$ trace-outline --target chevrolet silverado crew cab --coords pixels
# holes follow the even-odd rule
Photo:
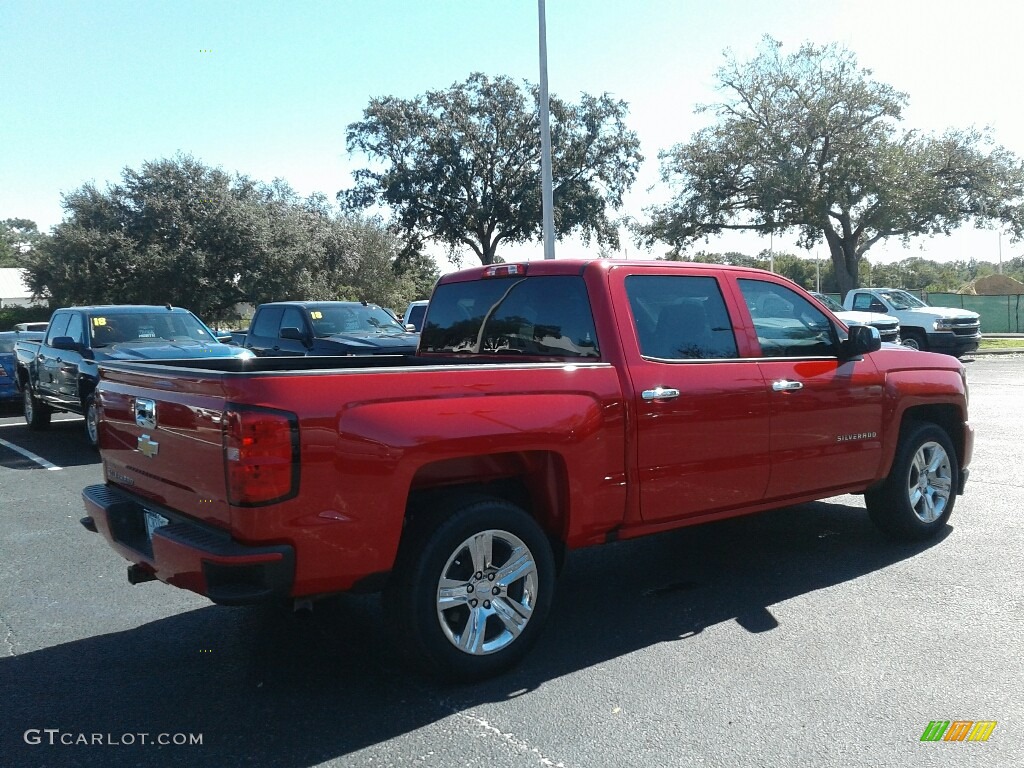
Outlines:
[[[886,314],[899,320],[903,344],[917,349],[943,352],[957,357],[977,350],[982,336],[980,330],[980,316],[975,312],[956,308],[932,307],[904,290],[889,288],[860,288],[849,291],[844,300],[844,307],[849,310],[863,311]]]
[[[458,679],[476,679],[502,671],[521,658],[536,640],[551,607],[559,564],[571,550],[847,493],[864,494],[868,515],[884,533],[902,541],[932,538],[944,528],[966,480],[973,447],[964,367],[953,357],[885,346],[872,326],[846,326],[787,279],[754,269],[675,262],[630,262],[599,259],[492,265],[443,276],[433,290],[417,355],[103,363],[98,396],[104,483],[84,489],[85,527],[100,534],[127,560],[132,583],[156,579],[227,604],[313,599],[344,591],[383,591],[386,615],[401,650],[423,670]]]
[[[94,447],[98,441],[94,391],[98,378],[98,364],[104,360],[127,359],[252,357],[252,353],[219,343],[210,329],[188,310],[166,306],[130,305],[108,305],[64,308],[54,311],[42,341],[19,341],[14,345],[17,364],[15,380],[23,401],[25,421],[31,429],[47,429],[53,411],[67,411],[85,416],[86,437]]]
[[[291,301],[262,304],[256,310],[242,344],[257,356],[313,356],[328,355],[411,354],[415,351],[420,336],[410,332],[386,310],[376,305],[363,302],[330,301],[320,302]]]

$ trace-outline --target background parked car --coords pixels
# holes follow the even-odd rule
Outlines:
[[[43,338],[44,333],[35,331],[17,331],[0,332],[0,404],[21,404],[22,397],[16,386],[16,360],[14,352],[15,342],[25,340],[38,341]]]
[[[423,323],[429,301],[427,300],[418,300],[410,303],[406,309],[401,322],[408,328],[410,325],[415,332],[421,332]]]
[[[262,304],[257,308],[244,341],[244,347],[259,356],[402,355],[415,354],[420,334],[410,332],[388,312],[375,304],[351,301],[333,301],[311,302],[293,301]]]
[[[40,322],[25,322],[14,324],[14,330],[20,331],[45,332],[48,326],[48,321],[44,321]]]

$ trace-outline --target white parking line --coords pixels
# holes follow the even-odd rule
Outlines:
[[[49,462],[41,457],[26,450],[5,440],[0,439],[0,444],[18,453],[48,470],[60,470],[63,468]]]

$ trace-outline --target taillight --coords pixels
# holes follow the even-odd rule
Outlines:
[[[229,503],[242,506],[258,506],[282,501],[295,495],[299,485],[299,435],[297,419],[294,413],[261,408],[229,405],[223,420],[223,444],[228,496]]]

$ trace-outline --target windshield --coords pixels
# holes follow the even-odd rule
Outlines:
[[[881,292],[881,295],[892,305],[894,309],[901,310],[914,308],[927,307],[928,305],[911,294],[901,290],[893,290],[889,291]]]
[[[822,303],[830,310],[835,313],[845,311],[842,305],[838,303],[835,299],[824,294],[812,292],[812,295]]]
[[[124,343],[159,343],[188,341],[210,343],[219,343],[209,329],[191,313],[184,312],[152,311],[154,312],[97,314],[90,317],[89,322],[92,347],[97,348]]]
[[[386,311],[378,306],[353,304],[338,306],[323,305],[310,308],[309,316],[316,337],[321,338],[336,334],[353,333],[368,333],[380,335],[395,335],[407,333],[406,328]]]

